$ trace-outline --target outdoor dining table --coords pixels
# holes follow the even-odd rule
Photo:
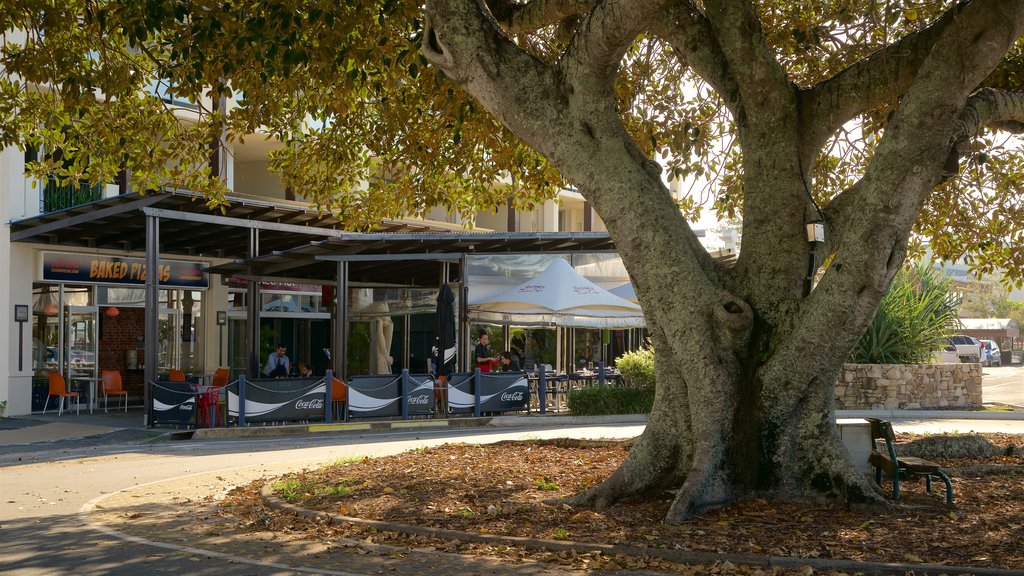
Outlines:
[[[98,383],[102,381],[102,378],[91,376],[73,376],[70,378],[73,383],[78,383],[77,389],[79,387],[81,382],[88,382],[88,409],[90,414],[92,414],[96,403],[96,396]],[[77,391],[81,392],[80,387]],[[81,398],[79,397],[79,403]]]
[[[557,411],[561,410],[559,397],[559,393],[564,396],[567,392],[568,377],[566,373],[549,371],[545,373],[546,377],[546,393],[551,396],[553,403],[552,409]],[[531,398],[536,398],[539,406],[540,399],[539,388],[539,373],[535,372],[527,372],[526,375],[530,388]]]

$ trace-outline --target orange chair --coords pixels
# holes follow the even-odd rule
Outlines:
[[[185,374],[182,370],[176,369],[169,369],[168,372],[168,381],[177,382],[186,382],[187,380]]]
[[[44,406],[43,413],[45,414],[48,403],[51,396],[56,396],[60,399],[59,410],[59,415],[62,415],[65,398],[77,398],[81,395],[77,392],[71,392],[67,391],[66,383],[62,375],[56,372],[48,372],[48,395]],[[80,402],[76,402],[76,414],[80,414]]]
[[[338,415],[343,413],[343,405],[347,399],[347,387],[344,382],[337,378],[332,378],[332,411],[335,419],[338,419]]]
[[[230,372],[229,368],[217,368],[212,378],[211,385],[219,387],[227,385],[230,377]]]
[[[120,370],[104,370],[101,372],[102,390],[104,398],[104,411],[108,412],[109,395],[123,395],[125,399],[125,404],[124,411],[127,412],[127,400],[128,392],[123,387]]]

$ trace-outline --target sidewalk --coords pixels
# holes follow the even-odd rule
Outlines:
[[[582,417],[556,413],[541,414],[535,413],[475,418],[471,417],[419,420],[359,421],[268,426],[209,428],[194,430],[143,427],[141,409],[131,409],[127,412],[58,415],[52,414],[0,419],[0,447],[19,446],[82,439],[105,441],[143,440],[171,434],[182,435],[192,434],[192,440],[291,436],[296,435],[376,431],[414,428],[499,427],[572,426],[646,422],[646,415],[625,415]],[[924,434],[963,432],[998,432],[1024,434],[1024,412],[925,410],[837,410],[837,418],[857,418],[876,417],[892,421],[897,431]]]

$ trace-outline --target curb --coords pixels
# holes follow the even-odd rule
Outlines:
[[[723,554],[672,549],[646,548],[635,546],[590,543],[488,534],[479,534],[436,528],[364,519],[311,510],[286,502],[274,494],[271,484],[267,482],[261,490],[261,498],[268,507],[294,515],[301,518],[326,520],[332,524],[351,524],[416,536],[434,537],[442,540],[523,547],[536,551],[572,551],[582,554],[597,552],[610,556],[620,555],[655,558],[688,565],[722,562],[766,568],[778,568],[795,569],[809,566],[817,570],[836,570],[864,574],[903,576],[909,573],[934,576],[954,574],[970,574],[976,576],[1020,576],[1020,570],[926,564],[907,564],[809,558]]]
[[[494,418],[489,417],[452,419],[357,422],[350,422],[326,424],[321,423],[277,426],[259,426],[240,428],[202,428],[194,430],[191,439],[196,440],[265,437],[286,436],[329,433],[339,433],[369,431],[386,431],[404,429],[435,429],[481,427],[489,426]]]

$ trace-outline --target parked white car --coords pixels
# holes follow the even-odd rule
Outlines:
[[[938,350],[933,353],[933,363],[939,363],[943,364],[954,363],[960,363],[960,359],[957,353],[956,347],[951,344],[949,344]]]
[[[964,335],[956,335],[950,338],[950,343],[954,345],[961,362],[968,363],[976,363],[982,361],[982,349],[980,341],[972,337]]]
[[[981,340],[983,347],[984,346],[982,363],[987,366],[1001,366],[1001,351],[997,343],[992,340]]]

